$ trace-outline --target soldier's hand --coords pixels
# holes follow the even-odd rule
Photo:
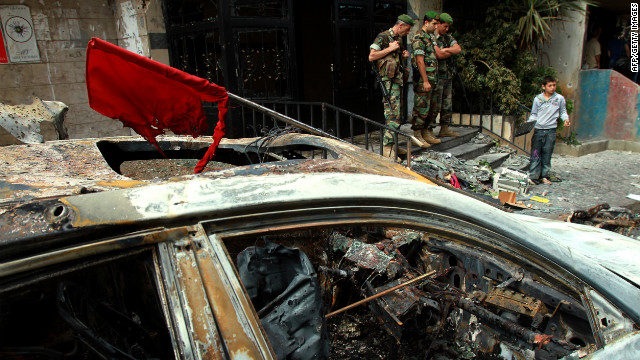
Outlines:
[[[398,41],[394,41],[389,44],[389,48],[391,49],[391,52],[398,50],[400,47],[400,45]]]
[[[431,83],[430,85],[429,81],[425,81],[423,87],[425,92],[429,92],[432,88]]]
[[[408,50],[404,50],[402,56],[403,54],[403,58],[405,58],[405,59],[409,57],[409,53]]]

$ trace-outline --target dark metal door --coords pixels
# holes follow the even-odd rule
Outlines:
[[[296,56],[295,36],[293,22],[292,0],[219,0],[229,11],[225,33],[230,35],[230,74],[235,80],[235,87],[238,95],[249,99],[268,99],[287,100],[294,99],[297,94],[296,64],[294,60]]]
[[[381,1],[373,0],[335,0],[333,13],[334,31],[334,60],[333,67],[334,89],[334,104],[338,106],[374,119],[382,119],[382,96],[379,89],[374,88],[374,78],[371,72],[371,66],[368,60],[369,47],[378,33],[393,26],[398,16],[406,11],[406,1],[400,0]]]
[[[292,15],[292,0],[164,0],[165,17],[171,65],[184,71],[207,79],[243,97],[259,99],[292,99],[297,92],[296,77],[295,52],[295,38]]]
[[[293,21],[292,0],[163,0],[171,66],[208,80],[224,87],[229,91],[239,96],[252,99],[291,100],[297,98],[296,48]],[[230,112],[231,116],[227,120],[226,137],[235,137],[242,133],[237,112]],[[217,109],[214,104],[204,104],[209,121],[209,129],[208,134],[212,133],[217,117]]]
[[[368,88],[368,48],[372,40],[370,18],[372,1],[336,0],[334,4],[334,58],[333,67],[334,89],[334,105],[357,113],[364,114],[370,99]]]

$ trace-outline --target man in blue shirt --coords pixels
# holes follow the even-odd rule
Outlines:
[[[551,168],[551,159],[556,140],[556,131],[558,123],[558,118],[564,121],[564,126],[570,126],[570,120],[566,108],[566,102],[563,96],[555,92],[557,84],[556,79],[551,76],[547,76],[543,79],[542,86],[543,92],[534,98],[530,117],[528,121],[537,121],[532,139],[529,175],[530,182],[536,184],[542,182],[550,185],[549,172]]]

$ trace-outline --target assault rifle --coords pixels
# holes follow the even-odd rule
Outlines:
[[[456,78],[459,84],[462,91],[463,96],[468,106],[470,112],[471,110],[471,105],[467,96],[465,87],[464,86],[462,79],[456,69],[456,66],[454,56],[450,56],[450,57],[446,59],[447,65],[447,66],[451,68],[453,76]],[[446,47],[450,47],[452,45],[449,43],[445,43]],[[443,42],[447,39],[450,37],[444,37]]]
[[[381,76],[377,67],[374,60],[373,62],[372,60],[371,64],[376,80],[380,88],[384,98],[385,98],[389,106],[390,108],[391,106],[391,101],[389,91],[386,87],[382,80]]]

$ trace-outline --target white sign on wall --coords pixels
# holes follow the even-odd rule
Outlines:
[[[29,7],[22,5],[8,5],[4,6],[0,6],[0,20],[2,29],[2,33],[7,52],[9,62],[39,62],[40,58],[32,19]]]

